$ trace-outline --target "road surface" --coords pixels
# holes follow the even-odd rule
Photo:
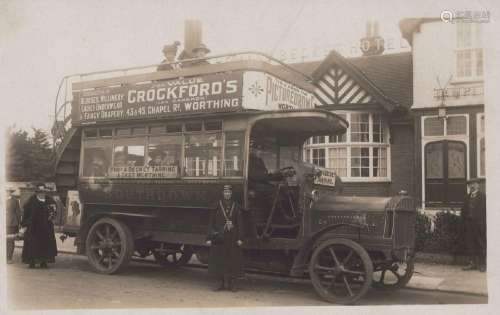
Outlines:
[[[205,307],[295,306],[314,306],[329,305],[317,296],[311,284],[306,281],[287,278],[283,279],[273,276],[250,274],[238,283],[239,292],[216,292],[212,291],[216,284],[208,277],[206,269],[187,267],[175,269],[166,269],[155,264],[134,261],[124,273],[117,275],[103,275],[92,272],[85,256],[61,254],[57,257],[56,264],[49,269],[29,269],[19,262],[20,250],[16,249],[16,263],[7,266],[7,307],[14,310],[52,309],[127,308]],[[488,302],[487,297],[483,296],[407,289],[391,292],[382,292],[373,289],[357,304],[364,305],[433,304],[480,304]]]

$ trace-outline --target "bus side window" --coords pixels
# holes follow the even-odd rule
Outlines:
[[[125,167],[144,166],[144,145],[118,145],[114,147],[113,166],[115,167]]]
[[[171,135],[173,136],[150,137],[148,148],[148,160],[147,165],[151,167],[162,166],[168,166],[166,173],[166,177],[179,177],[180,173],[180,166],[182,147],[182,136],[178,135]]]
[[[108,176],[108,171],[110,166],[111,158],[111,143],[104,141],[94,141],[90,142],[84,143],[83,154],[83,168],[82,177],[103,177]]]
[[[233,177],[239,176],[243,176],[243,159],[244,137],[244,132],[226,132],[225,137],[225,148],[224,171],[224,176]]]
[[[185,171],[185,176],[194,177],[212,177],[220,176],[222,156],[222,133],[211,133],[209,134],[199,134],[185,135],[185,161],[184,165]]]

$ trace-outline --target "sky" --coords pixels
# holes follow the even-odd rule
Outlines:
[[[380,24],[380,34],[391,46],[386,49],[387,54],[411,49],[401,37],[397,24],[402,18],[427,16],[438,17],[443,10],[458,10],[462,9],[489,10],[488,1],[408,1],[366,1],[348,0],[324,1],[290,0],[258,1],[254,0],[210,1],[161,1],[157,0],[141,1],[51,1],[0,0],[0,88],[3,110],[2,121],[4,126],[13,124],[26,129],[32,126],[49,130],[58,86],[61,79],[64,75],[160,63],[162,59],[162,46],[176,40],[183,41],[184,19],[197,19],[202,21],[204,43],[216,54],[248,50],[266,52],[291,63],[322,58],[330,49],[335,49],[345,56],[354,56],[358,53],[359,39],[364,36],[366,21],[377,20]]]

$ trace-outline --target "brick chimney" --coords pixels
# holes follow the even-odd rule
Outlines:
[[[202,25],[200,20],[185,20],[184,29],[184,49],[181,53],[178,58],[179,60],[191,58],[192,54],[192,49],[199,46],[202,42]]]
[[[360,40],[360,48],[364,56],[369,56],[380,55],[384,52],[385,48],[385,43],[383,38],[379,34],[379,26],[378,21],[367,21],[366,26],[366,36]]]

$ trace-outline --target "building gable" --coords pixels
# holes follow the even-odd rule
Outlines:
[[[361,85],[346,72],[338,66],[333,66],[315,82],[315,92],[316,96],[322,105],[351,104],[364,104],[372,102],[373,98],[370,93],[365,90]]]
[[[315,93],[318,100],[323,106],[363,104],[379,104],[391,113],[398,105],[390,99],[354,65],[335,51],[332,51],[329,55],[315,71],[312,75],[314,80],[315,89]]]

